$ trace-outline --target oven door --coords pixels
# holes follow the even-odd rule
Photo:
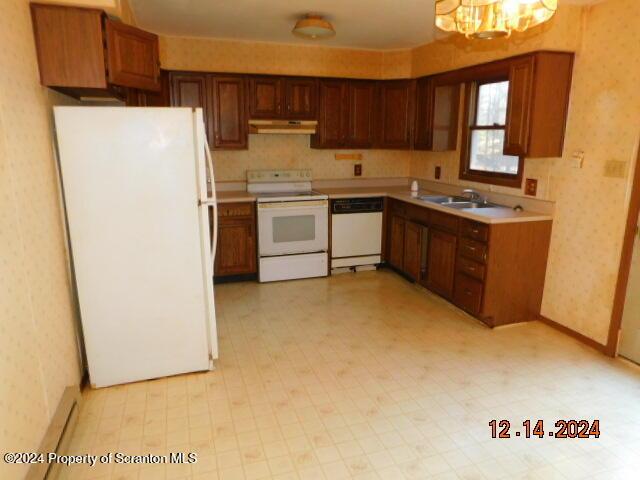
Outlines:
[[[301,201],[258,203],[259,256],[269,256],[328,251],[328,200],[307,200]]]

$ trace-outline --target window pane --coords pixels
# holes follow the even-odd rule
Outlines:
[[[519,157],[506,155],[502,154],[504,139],[504,130],[473,130],[471,142],[470,167],[473,170],[511,174],[518,174]]]
[[[506,115],[509,81],[503,81],[501,82],[481,84],[478,90],[478,97],[476,119],[476,125],[479,126],[505,125],[506,121]]]

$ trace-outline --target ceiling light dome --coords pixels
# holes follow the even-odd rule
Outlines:
[[[313,39],[323,39],[333,37],[336,33],[331,23],[326,20],[320,15],[308,14],[306,16],[298,20],[292,31],[294,35],[304,38]]]
[[[491,39],[510,35],[513,30],[522,32],[549,20],[556,13],[558,0],[436,0],[436,26],[444,31],[461,33],[470,38]]]

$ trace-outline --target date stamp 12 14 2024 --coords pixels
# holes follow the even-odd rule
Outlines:
[[[489,422],[492,438],[507,439],[515,437],[532,438],[543,438],[546,436],[552,438],[578,438],[582,439],[591,438],[599,438],[600,434],[600,421],[597,419],[591,421],[585,420],[557,420],[554,425],[555,429],[545,430],[544,420],[524,420],[521,424],[523,429],[512,428],[511,422],[505,419],[499,420],[494,419]]]

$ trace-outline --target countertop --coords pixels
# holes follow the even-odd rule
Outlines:
[[[325,188],[315,188],[318,192],[328,195],[330,199],[385,196],[435,210],[480,222],[490,224],[512,223],[536,221],[549,221],[553,219],[552,215],[530,211],[518,212],[508,208],[456,209],[434,203],[423,201],[413,197],[407,187],[391,186],[385,187],[375,187]],[[252,202],[256,201],[256,196],[246,191],[236,190],[238,191],[218,191],[216,195],[219,203],[246,202]],[[441,193],[425,190],[420,190],[419,195],[441,195]]]
[[[490,224],[512,223],[536,221],[549,221],[553,219],[551,215],[530,211],[518,212],[508,208],[456,209],[434,203],[423,201],[413,197],[407,187],[390,186],[392,187],[364,187],[342,188],[324,188],[316,189],[321,193],[327,194],[330,199],[385,196],[435,210],[480,222]],[[420,190],[419,195],[442,195],[441,193],[425,190]]]

